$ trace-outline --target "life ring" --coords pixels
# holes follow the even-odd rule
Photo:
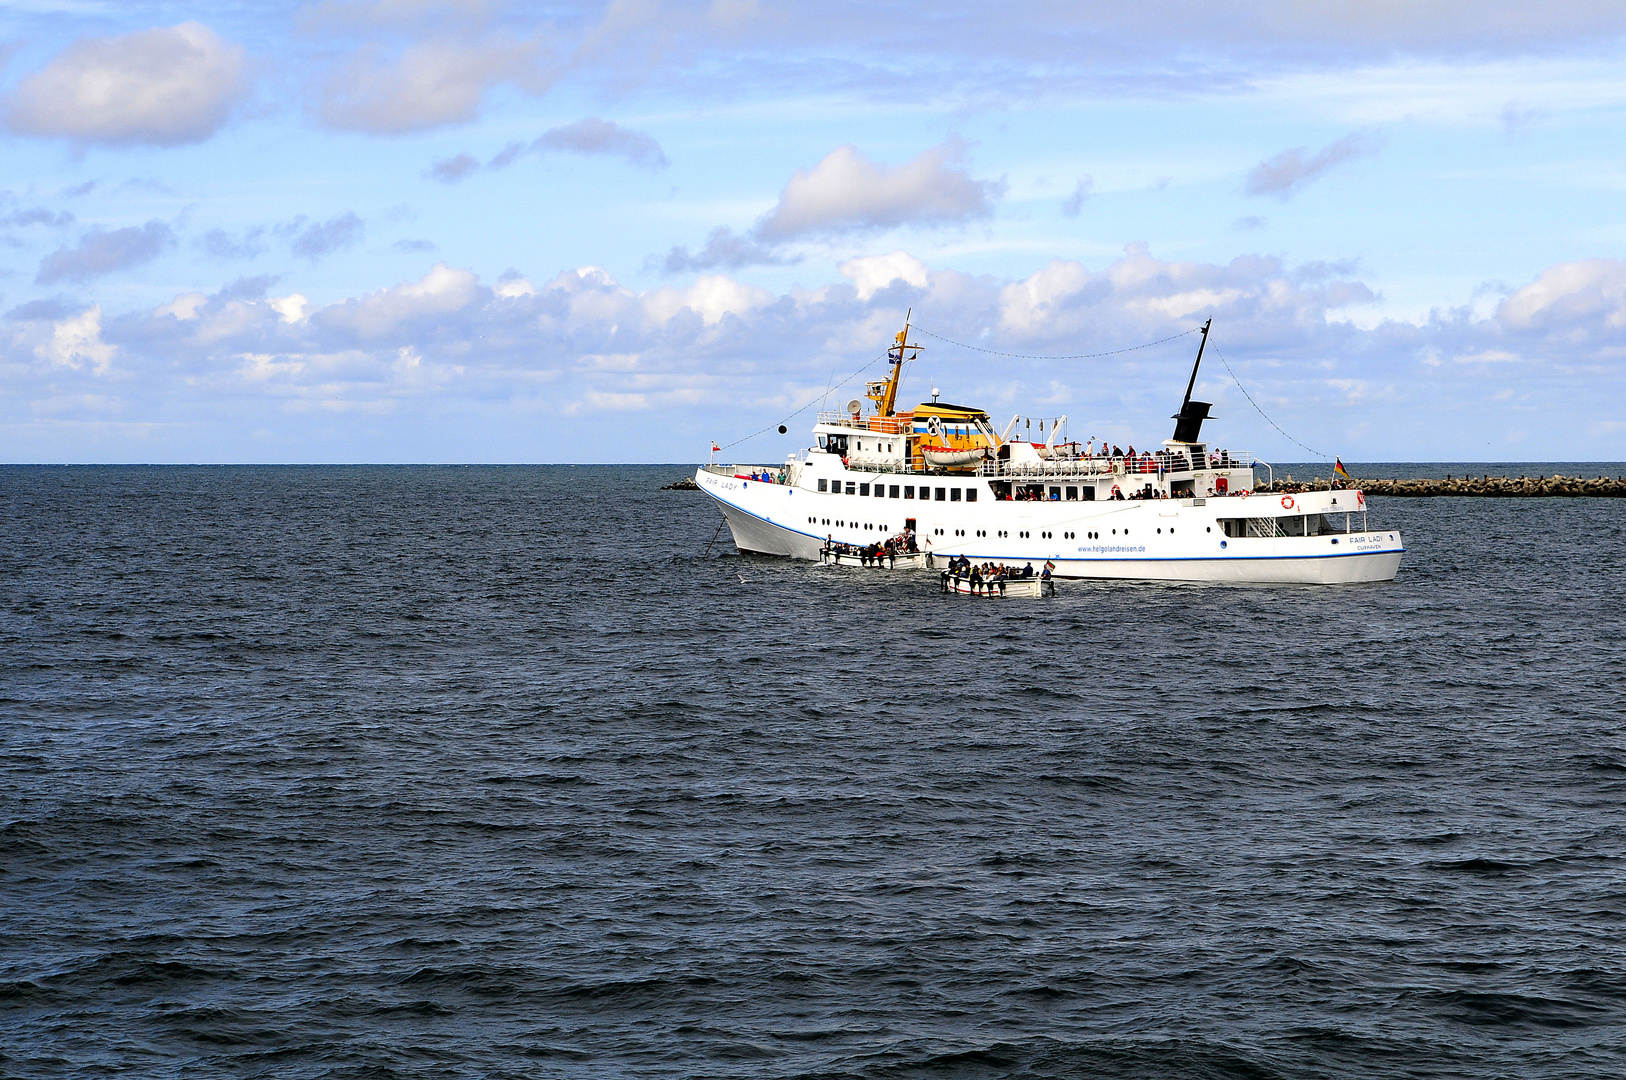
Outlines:
[[[1249,497],[1252,492],[1248,490],[1244,490],[1239,493],[1241,498],[1245,499]]]
[[[1280,504],[1283,509],[1293,509],[1296,504],[1291,494],[1281,496]]]
[[[1118,485],[1114,484],[1111,490],[1111,495],[1115,498],[1122,494],[1121,489]]]
[[[1357,502],[1358,506],[1364,506],[1365,501],[1364,492],[1357,490]]]

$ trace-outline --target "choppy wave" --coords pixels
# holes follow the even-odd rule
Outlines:
[[[1609,1076],[1626,1070],[1626,754],[1623,628],[1626,506],[1600,500],[1375,500],[1373,514],[1407,533],[1408,561],[1390,586],[1285,589],[1064,583],[1056,599],[1022,604],[941,595],[934,578],[745,558],[706,546],[718,519],[702,495],[656,490],[682,470],[620,468],[0,469],[0,1075],[328,1076],[1054,1077]]]

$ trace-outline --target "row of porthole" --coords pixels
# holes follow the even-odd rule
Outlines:
[[[833,521],[829,519],[821,519],[814,517],[807,517],[807,523],[813,525],[819,525],[841,527],[850,527],[857,528],[861,526],[859,522],[849,522],[839,519]],[[885,526],[869,523],[863,523],[862,528],[866,531],[887,531]]]

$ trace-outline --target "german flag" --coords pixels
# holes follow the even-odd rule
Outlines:
[[[1340,458],[1335,458],[1335,466],[1334,470],[1335,474],[1346,481],[1351,479],[1350,475],[1342,463]]]

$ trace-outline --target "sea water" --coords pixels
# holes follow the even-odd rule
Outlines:
[[[0,1072],[7,1076],[389,1077],[1610,1076],[1626,1071],[1625,501],[1372,499],[1372,525],[1402,529],[1409,549],[1394,583],[1336,588],[1063,583],[1055,600],[998,602],[941,594],[935,577],[738,556],[705,495],[657,490],[686,468],[11,468],[0,483]]]

